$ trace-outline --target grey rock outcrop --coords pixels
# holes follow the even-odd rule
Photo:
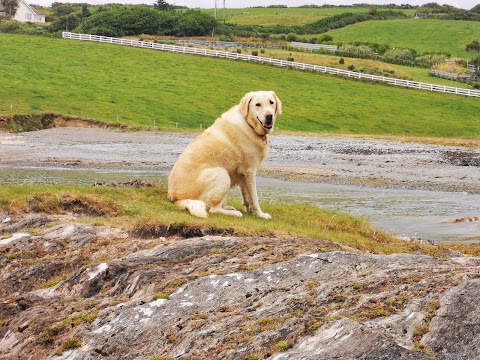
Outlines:
[[[141,238],[113,228],[76,224],[70,219],[63,224],[48,228],[49,221],[33,221],[39,225],[32,234],[32,222],[16,219],[12,225],[18,233],[4,232],[0,273],[1,299],[0,359],[68,359],[73,360],[140,359],[427,359],[434,356],[438,359],[475,359],[479,357],[480,327],[478,297],[480,286],[480,259],[471,257],[443,258],[407,254],[379,255],[355,253],[330,242],[299,238],[255,238],[228,236],[206,236],[187,239],[177,238]]]
[[[252,357],[279,359],[351,359],[428,359],[427,354],[414,350],[413,332],[423,324],[425,312],[429,304],[439,297],[444,286],[452,286],[451,270],[461,268],[468,273],[478,264],[474,262],[465,267],[452,260],[441,260],[423,256],[405,255],[378,256],[332,252],[305,256],[250,272],[206,276],[183,286],[169,298],[146,301],[139,299],[104,310],[83,337],[84,347],[68,355],[68,359],[82,359],[86,356],[120,359],[132,359],[160,355],[179,359],[200,358],[241,359]],[[459,349],[452,347],[437,355],[458,359]],[[294,347],[282,354],[272,354],[282,341]],[[448,342],[441,330],[428,344]],[[469,341],[479,341],[480,335],[464,328],[475,337]],[[453,343],[462,332],[451,332]],[[456,327],[469,327],[469,322],[463,322]],[[474,308],[474,314],[464,315],[466,320],[476,316]],[[392,330],[398,323],[402,324],[399,331]],[[465,311],[463,306],[456,311]]]

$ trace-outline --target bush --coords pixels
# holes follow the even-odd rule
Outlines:
[[[288,56],[287,61],[292,61],[293,63],[294,59],[293,57],[289,57]]]
[[[339,64],[344,64],[345,62],[343,56],[341,59],[340,57]]]
[[[359,45],[345,44],[343,45],[342,45],[341,49],[343,52],[364,57],[374,56],[375,55],[375,51],[373,49],[366,45]]]
[[[253,50],[252,53],[253,56],[258,56],[258,51],[257,50]]]
[[[318,38],[317,43],[322,43],[329,42],[333,40],[333,37],[329,35],[325,34],[326,35],[323,35],[319,37]]]
[[[393,48],[395,49],[389,49],[385,51],[384,56],[385,58],[396,59],[408,60],[412,60],[414,56],[411,50],[407,49]]]
[[[13,33],[20,29],[21,27],[19,22],[12,20],[3,20],[1,21],[0,22],[0,32],[9,33]]]
[[[289,33],[286,38],[287,41],[297,41],[298,37],[297,34],[291,33]]]
[[[353,71],[355,69],[355,65],[349,65],[348,68],[348,70]]]
[[[115,5],[102,11],[98,11],[92,15],[84,19],[75,31],[78,32],[109,36],[116,36],[148,34],[150,35],[187,36],[204,36],[210,34],[215,24],[215,18],[198,10],[190,10],[182,12],[170,11],[159,11],[149,7],[143,6],[121,6]]]
[[[233,42],[233,40],[230,36],[224,35],[223,35],[219,37],[219,41],[226,42]]]

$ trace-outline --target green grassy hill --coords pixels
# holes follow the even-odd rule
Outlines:
[[[0,76],[2,83],[0,90],[0,114],[54,112],[110,121],[142,126],[156,125],[163,129],[173,129],[178,121],[179,127],[192,129],[209,126],[222,112],[239,102],[245,92],[262,89],[274,89],[284,104],[284,113],[276,123],[281,130],[346,134],[389,134],[446,137],[478,137],[480,133],[479,115],[480,99],[402,88],[250,63],[103,44],[20,35],[0,34]]]
[[[225,9],[225,16],[226,22],[242,25],[304,25],[328,17],[345,13],[366,13],[372,8],[367,6],[360,6],[356,7],[342,7],[320,8],[259,8]],[[223,8],[219,7],[217,10],[217,19],[222,20],[224,15]],[[214,14],[214,9],[203,10],[213,16]],[[400,10],[408,14],[413,14],[415,10]]]
[[[397,19],[381,21],[370,21],[356,24],[340,29],[330,31],[328,34],[332,36],[334,41],[347,42],[363,41],[389,45],[393,47],[408,48],[413,48],[421,53],[428,52],[439,52],[450,53],[452,56],[467,59],[473,58],[473,54],[465,51],[466,45],[474,40],[479,40],[480,34],[480,22],[472,21],[448,20],[424,19]]]

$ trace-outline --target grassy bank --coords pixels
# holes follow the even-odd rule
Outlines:
[[[275,25],[279,24],[284,25],[303,25],[329,17],[345,13],[367,13],[373,7],[365,6],[357,6],[353,7],[340,7],[318,8],[296,8],[292,7],[284,8],[260,8],[226,9],[225,14],[226,22],[243,25]],[[223,8],[217,8],[217,19],[223,19]],[[214,9],[205,9],[204,11],[213,16],[214,14]],[[401,10],[407,14],[413,14],[415,10]],[[394,10],[400,11],[398,8]]]
[[[142,127],[155,125],[158,129],[200,129],[210,125],[221,113],[237,103],[246,92],[259,89],[274,89],[284,104],[284,113],[276,123],[280,130],[309,132],[313,133],[398,135],[444,137],[476,137],[480,135],[480,123],[478,119],[479,99],[402,88],[250,63],[103,44],[8,34],[0,34],[0,75],[2,82],[0,89],[0,114],[53,112]]]
[[[187,212],[176,207],[166,199],[166,189],[162,187],[144,188],[129,188],[35,185],[8,185],[0,187],[0,213],[14,214],[31,213],[60,214],[74,214],[81,217],[81,221],[98,225],[107,225],[119,227],[139,236],[149,237],[154,236],[212,234],[225,234],[232,235],[282,237],[302,237],[320,240],[326,240],[356,249],[375,253],[414,252],[436,254],[440,251],[432,246],[401,241],[374,228],[366,221],[343,213],[324,210],[308,205],[263,204],[263,210],[271,214],[273,219],[268,221],[248,215],[238,218],[212,214],[208,219],[200,219],[190,216]],[[242,208],[240,203],[231,203],[238,208]]]
[[[467,60],[473,58],[474,54],[465,51],[465,47],[474,40],[478,40],[480,32],[480,22],[474,21],[446,20],[430,19],[396,19],[385,21],[371,21],[359,23],[340,29],[330,31],[328,34],[332,36],[334,41],[349,42],[362,41],[383,44],[387,44],[392,47],[409,48],[415,49],[421,53],[430,52],[438,52],[449,53],[454,57],[459,57]]]

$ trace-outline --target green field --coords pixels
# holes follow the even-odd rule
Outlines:
[[[177,122],[180,128],[196,129],[210,125],[221,113],[238,102],[245,92],[261,89],[274,89],[284,104],[284,113],[277,121],[280,130],[345,134],[385,134],[445,137],[480,137],[479,99],[402,88],[250,63],[171,53],[113,45],[20,35],[0,34],[0,76],[2,83],[0,90],[0,114],[16,113],[20,114],[54,112],[113,122],[117,121],[134,126],[156,126],[161,129],[174,129]]]
[[[334,41],[345,42],[353,42],[357,41],[370,42],[382,44],[387,44],[393,47],[406,48],[411,48],[416,50],[421,53],[432,52],[439,52],[450,53],[452,56],[467,59],[471,59],[475,55],[465,51],[465,46],[475,40],[480,40],[480,22],[476,21],[444,20],[430,19],[396,19],[384,21],[371,21],[359,23],[343,28],[327,32],[333,37]]]
[[[367,6],[361,6],[357,7],[342,7],[320,8],[259,8],[225,9],[225,20],[230,23],[242,25],[304,25],[328,17],[345,13],[366,13],[372,8]],[[222,7],[217,7],[217,20],[223,20],[224,16],[224,12]],[[400,10],[407,14],[413,14],[415,10]],[[213,16],[214,14],[214,9],[203,10]]]

